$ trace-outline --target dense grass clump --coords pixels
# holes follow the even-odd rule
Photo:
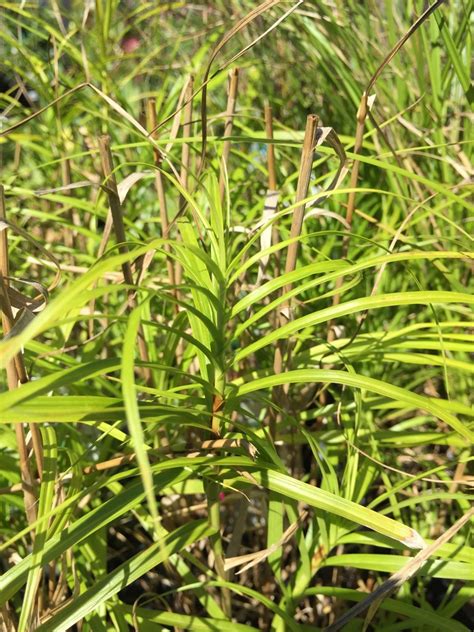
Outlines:
[[[2,3],[0,242],[0,304],[2,317],[0,419],[0,527],[1,531],[0,624],[1,631],[204,630],[396,630],[466,632],[470,629],[474,550],[469,545],[472,438],[473,267],[469,99],[470,17],[471,1],[404,2],[216,1],[204,3],[52,2]]]

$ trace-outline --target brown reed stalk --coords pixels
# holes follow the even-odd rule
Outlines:
[[[36,520],[36,511],[35,480],[31,471],[27,445],[23,424],[18,422],[15,426],[15,432],[19,457],[22,490],[24,498],[26,516],[30,524]],[[7,228],[0,229],[0,288],[1,292],[0,299],[2,323],[4,335],[9,333],[13,325],[13,315],[8,293],[9,261]],[[15,390],[21,382],[26,380],[26,372],[22,356],[19,354],[6,365],[8,390]],[[35,439],[34,443],[38,472],[42,476],[42,447],[38,429],[34,427],[37,432],[31,433]],[[6,220],[6,214],[4,192],[4,187],[0,184],[0,220]]]
[[[110,145],[110,135],[102,135],[99,140],[99,147],[102,170],[105,181],[104,186],[108,199],[112,217],[113,225],[118,245],[119,252],[125,254],[129,252],[126,240],[123,218],[123,213],[118,191]],[[122,270],[125,282],[133,287],[134,282],[130,262],[126,260],[122,265]]]
[[[270,141],[267,145],[267,155],[268,177],[268,188],[271,192],[277,189],[274,144]],[[267,102],[264,106],[265,129],[267,140],[273,141],[274,134],[273,133],[273,111],[271,105]]]
[[[267,146],[268,187],[268,192],[277,192],[276,160],[275,162],[275,150],[273,142],[269,142]],[[271,105],[267,102],[264,107],[264,112],[266,136],[268,140],[273,141],[274,136],[273,127],[273,111]],[[281,251],[277,251],[274,256],[275,262],[275,276],[279,276],[280,272]],[[272,240],[273,246],[279,242],[279,233],[275,221],[272,225]]]
[[[157,168],[155,172],[155,186],[158,199],[162,234],[163,238],[167,239],[169,230],[169,221],[165,191],[163,177],[160,169],[162,161],[162,155],[155,146],[153,149],[154,161]],[[155,97],[149,97],[147,104],[147,128],[153,130],[157,128],[156,101]],[[166,262],[169,283],[173,288],[173,292],[176,296],[175,286],[176,282],[173,262],[171,258],[167,255]],[[171,253],[171,247],[169,243],[164,243],[164,249],[167,254]],[[152,139],[156,137],[156,132],[151,132]],[[176,311],[178,307],[176,304]]]
[[[319,120],[317,116],[312,114],[307,117],[306,128],[303,143],[296,194],[296,203],[302,202],[294,209],[289,238],[296,239],[288,246],[285,267],[285,274],[290,273],[295,270],[299,244],[298,238],[301,234],[305,209],[305,205],[302,201],[306,198],[308,194],[315,148],[317,140],[317,129]],[[275,349],[273,370],[275,374],[280,374],[284,369],[284,354],[290,350],[289,344],[278,340]],[[290,300],[284,300],[278,311],[278,325],[283,326],[290,318]],[[273,411],[270,416],[270,432],[272,437],[276,437],[276,425],[279,417]],[[285,390],[276,386],[273,390],[273,398],[276,403],[281,401]],[[283,287],[282,294],[289,292],[293,284],[287,284]]]
[[[183,138],[190,138],[192,135],[193,126],[192,122],[193,112],[193,95],[194,79],[193,75],[190,75],[188,81],[184,98],[186,104],[184,109],[183,130]],[[181,161],[180,181],[183,188],[188,192],[189,186],[190,160],[191,156],[189,142],[183,142],[182,148]],[[183,208],[187,205],[184,196],[180,195],[179,210],[181,215]]]
[[[155,164],[157,168],[155,172],[155,187],[160,209],[161,233],[165,239],[168,239],[171,226],[169,221],[163,176],[160,169],[163,157],[159,149],[155,145],[153,148],[153,156]],[[179,293],[176,276],[178,272],[180,279],[182,274],[180,270],[180,265],[171,258],[171,245],[167,242],[163,244],[163,248],[166,254],[166,268],[168,275],[168,280],[171,286],[171,292],[176,300],[173,306],[174,313],[179,314]],[[147,102],[147,124],[151,138],[156,138],[157,134],[156,130],[158,126],[156,118],[156,98],[150,97]],[[176,351],[176,361],[179,366],[183,355],[183,341],[179,340]],[[189,168],[189,156],[185,162]],[[186,207],[183,203],[182,210]],[[191,117],[189,117],[189,123],[191,123]],[[183,171],[180,176],[183,177]]]
[[[192,135],[193,93],[194,78],[190,74],[187,84],[184,98],[185,104],[183,123],[183,137],[188,138]],[[190,159],[190,146],[189,142],[184,142],[182,146],[180,181],[184,190],[188,191],[189,187]],[[182,282],[182,278],[183,272],[182,267],[179,262],[175,262],[175,280],[178,287]],[[184,212],[186,208],[186,198],[180,193],[178,205],[178,212],[177,216],[181,216]],[[182,357],[183,345],[180,341],[178,356]],[[180,239],[179,230],[175,238]]]
[[[296,194],[296,203],[301,202],[307,197],[311,175],[314,152],[317,138],[316,137],[318,123],[319,119],[316,115],[308,115],[307,120],[306,127],[302,150]],[[285,267],[285,274],[291,273],[295,269],[299,246],[299,242],[296,238],[300,236],[303,223],[305,204],[301,203],[294,209],[290,234],[290,238],[295,240],[288,246]],[[285,300],[279,309],[279,316],[280,326],[286,323],[289,317],[290,300]],[[275,358],[274,369],[275,373],[281,373],[282,369],[282,357],[280,353],[276,353]],[[285,294],[291,290],[293,284],[286,284],[283,288],[282,294]]]
[[[357,120],[354,149],[355,157],[351,173],[350,184],[350,189],[346,213],[346,222],[349,227],[349,233],[343,238],[341,258],[346,258],[350,238],[350,234],[355,206],[356,192],[360,166],[360,161],[357,156],[361,153],[363,145],[363,140],[366,120],[370,113],[369,102],[369,96],[376,82],[383,71],[401,49],[408,40],[432,14],[436,10],[446,1],[444,0],[436,0],[432,5],[427,7],[425,10],[396,44],[384,59],[370,79],[362,95],[357,114]],[[329,321],[327,337],[328,342],[332,342],[336,336],[333,326],[333,321]],[[333,306],[339,305],[341,296],[338,291],[333,298]],[[335,288],[339,290],[344,282],[344,277],[341,277],[336,280]]]
[[[125,254],[129,252],[126,240],[123,218],[123,211],[119,196],[112,155],[110,147],[110,135],[102,135],[99,140],[99,148],[102,170],[105,181],[104,188],[107,194],[112,217],[113,225],[118,244],[119,252]],[[149,362],[149,358],[144,335],[143,327],[140,325],[138,333],[138,347],[140,358],[143,362]],[[133,286],[134,282],[131,265],[129,261],[122,262],[122,269],[124,280],[128,285]],[[150,367],[143,367],[142,373],[148,385],[152,383],[152,375]],[[129,289],[128,304],[131,309],[135,306],[135,294],[133,288]]]
[[[234,68],[229,72],[228,95],[225,117],[224,138],[221,162],[219,188],[221,203],[224,199],[225,189],[227,169],[231,146],[231,141],[227,139],[232,133],[237,98],[239,74],[239,68]]]
[[[308,193],[312,169],[312,165],[317,138],[317,129],[319,120],[316,115],[308,115],[302,151],[296,195],[296,203],[301,202],[307,197]],[[293,213],[292,223],[290,233],[290,238],[296,238],[300,236],[304,218],[305,204],[301,203],[295,209]],[[296,240],[288,246],[286,263],[285,268],[285,273],[290,273],[296,268],[296,260],[300,242]],[[291,290],[291,284],[287,284],[284,288],[284,293]]]
[[[433,542],[421,550],[412,558],[407,558],[406,564],[388,578],[364,599],[351,608],[334,623],[325,629],[328,632],[337,632],[342,629],[355,618],[360,616],[367,612],[364,624],[364,631],[368,627],[382,601],[398,590],[405,583],[414,577],[428,560],[445,544],[451,540],[458,532],[465,525],[474,517],[474,507],[470,507],[456,522]]]

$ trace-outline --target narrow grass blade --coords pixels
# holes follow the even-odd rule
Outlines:
[[[416,530],[342,497],[323,490],[276,471],[270,470],[253,475],[263,486],[286,497],[305,503],[321,511],[331,513],[350,521],[367,527],[375,531],[398,541],[410,548],[424,548],[426,545],[423,539]]]
[[[364,389],[403,403],[413,408],[426,410],[445,422],[461,435],[471,441],[474,441],[474,431],[437,403],[436,399],[419,395],[410,391],[373,378],[343,371],[311,369],[302,369],[287,372],[280,375],[271,375],[245,384],[238,389],[239,396],[241,396],[278,385],[287,384],[306,384],[310,382],[345,385],[360,389]]]

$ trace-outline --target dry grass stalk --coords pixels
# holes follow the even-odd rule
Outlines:
[[[123,218],[123,213],[120,201],[114,169],[113,160],[110,148],[110,136],[104,135],[99,138],[99,147],[102,170],[105,181],[104,186],[108,199],[112,217],[113,226],[118,244],[119,252],[123,254],[128,253],[128,247],[126,244],[126,239]],[[122,264],[122,269],[125,281],[129,285],[133,286],[134,282],[130,262],[127,261]]]
[[[188,80],[184,94],[184,99],[185,105],[183,123],[183,138],[189,138],[192,134],[193,97],[193,91],[194,79],[191,74]],[[181,185],[185,191],[189,191],[190,156],[190,143],[184,142],[182,146],[180,181]],[[182,276],[183,274],[182,267],[179,262],[175,262],[175,281],[178,286],[182,283]],[[184,196],[180,193],[178,205],[178,212],[177,216],[181,216],[184,212],[186,208],[186,201]],[[178,351],[178,357],[181,358],[183,351],[183,346],[181,342]],[[180,235],[178,230],[177,239],[180,240]],[[179,298],[179,291],[177,295]]]
[[[238,88],[239,70],[238,68],[233,68],[229,74],[228,96],[225,116],[224,139],[226,139],[231,136],[233,127],[233,120],[235,112]],[[224,200],[227,171],[227,167],[230,153],[231,144],[231,140],[224,140],[222,153],[219,186],[219,190],[221,202]]]
[[[336,632],[341,629],[351,620],[368,610],[364,627],[364,631],[366,630],[377,610],[381,602],[396,590],[397,590],[407,581],[414,577],[428,559],[435,554],[438,549],[446,543],[470,520],[474,517],[474,507],[471,507],[462,517],[443,534],[437,539],[425,548],[420,551],[416,556],[410,559],[404,567],[392,575],[368,597],[354,606],[342,617],[332,625],[326,628],[326,632]]]
[[[9,272],[8,240],[6,229],[1,231],[2,237],[0,244],[0,277],[4,277],[1,284],[2,288],[2,301],[4,309],[2,315],[6,317],[3,324],[5,333],[8,333],[13,325],[13,314],[7,289],[8,283],[7,279]],[[43,466],[43,452],[41,435],[38,427],[34,424],[29,424],[30,430],[39,478],[42,478]],[[24,361],[22,354],[16,354],[14,361],[14,367],[16,375],[16,381],[13,388],[17,388],[18,385],[29,381]],[[6,219],[6,214],[4,192],[3,187],[0,187],[0,219]],[[53,287],[59,275],[56,275],[55,281],[51,287]],[[11,377],[13,385],[13,373]],[[28,235],[24,233],[25,238]]]
[[[194,78],[191,74],[188,80],[184,96],[185,104],[183,126],[183,138],[190,138],[192,135],[193,123],[192,125],[193,109],[193,96]],[[190,162],[191,155],[189,142],[184,142],[182,146],[181,162],[180,181],[183,188],[187,191],[189,190],[189,184]],[[181,214],[186,204],[185,198],[180,194],[179,211]]]
[[[317,140],[317,131],[319,119],[316,115],[308,115],[300,163],[296,195],[296,202],[300,202],[307,197],[310,182],[314,152]],[[300,236],[304,218],[305,204],[301,203],[294,211],[290,233],[290,238],[296,238]],[[285,343],[278,341],[275,348],[273,369],[275,374],[279,374],[284,370],[283,362],[284,354],[288,347]],[[295,269],[299,243],[297,239],[288,246],[285,273],[290,273]],[[282,326],[290,319],[290,301],[284,301],[278,310],[277,324]],[[276,427],[279,417],[278,413],[272,408],[269,421],[271,438],[276,438]],[[285,390],[280,387],[275,387],[272,394],[274,402],[281,405]],[[287,283],[282,290],[283,295],[291,290],[292,285]]]
[[[255,446],[247,441],[242,439],[218,439],[214,440],[206,440],[199,444],[194,443],[190,443],[181,450],[173,450],[172,447],[163,445],[159,448],[150,449],[149,453],[150,459],[155,458],[169,457],[181,455],[191,459],[199,455],[203,452],[217,452],[223,450],[244,450],[250,458],[255,459],[257,452]],[[118,455],[110,459],[85,467],[82,471],[84,475],[88,475],[98,472],[116,468],[136,461],[136,453],[122,455]],[[0,495],[18,493],[22,490],[21,484],[15,484],[8,487],[0,487]],[[69,473],[62,476],[60,481],[65,481],[70,480],[72,474]]]
[[[357,122],[354,148],[353,153],[356,155],[351,172],[350,185],[351,190],[348,196],[348,201],[346,213],[346,222],[349,227],[349,234],[345,236],[343,241],[341,258],[345,257],[347,253],[350,234],[355,206],[356,192],[360,166],[360,161],[356,158],[361,152],[363,145],[363,140],[366,120],[370,113],[370,94],[374,87],[377,80],[385,68],[392,60],[408,40],[416,31],[445,0],[437,0],[433,5],[429,6],[391,50],[390,52],[384,59],[370,79],[367,86],[362,95],[357,114]],[[328,341],[333,342],[336,336],[332,321],[328,323]],[[333,305],[338,305],[340,302],[340,294],[336,293],[333,298]],[[344,277],[340,277],[336,282],[336,288],[339,289],[343,285]]]
[[[357,123],[354,150],[354,154],[359,155],[362,149],[365,124],[370,109],[368,104],[369,100],[369,96],[377,80],[385,68],[391,61],[408,40],[429,17],[446,0],[437,0],[433,5],[429,6],[397,43],[385,58],[372,76],[362,96],[357,114]],[[355,204],[356,189],[358,180],[360,161],[356,159],[351,173],[350,188],[353,190],[349,193],[346,217],[347,223],[351,226]]]
[[[316,115],[308,115],[303,145],[296,195],[296,202],[300,202],[306,198],[308,194],[314,154],[317,138],[317,129],[319,120]],[[305,208],[305,204],[303,203],[298,206],[294,210],[290,234],[290,239],[298,238],[301,234]],[[285,273],[289,273],[295,270],[296,260],[299,247],[299,241],[295,241],[288,246]],[[284,286],[284,293],[291,290],[291,285]]]
[[[114,170],[113,160],[110,148],[110,136],[104,135],[99,138],[99,147],[102,170],[105,181],[104,188],[107,194],[115,233],[118,244],[119,251],[124,254],[129,252],[126,240],[123,218],[123,213],[116,181]],[[142,326],[140,325],[138,333],[138,347],[140,358],[143,362],[149,362],[149,358]],[[127,261],[122,263],[122,270],[125,282],[130,286],[134,286],[134,281],[130,262]],[[143,367],[142,372],[145,379],[149,385],[152,381],[152,374],[150,368]],[[128,303],[130,308],[135,307],[135,294],[133,289],[129,289]]]
[[[35,482],[31,469],[23,424],[19,423],[14,425],[19,456],[19,460],[26,515],[30,524],[36,520],[36,509]],[[13,325],[13,315],[7,289],[8,288],[9,264],[7,229],[0,225],[0,299],[2,323],[4,335],[8,334]],[[26,380],[26,373],[22,355],[17,355],[7,366],[7,381],[9,390],[15,390],[21,382]],[[36,448],[35,455],[37,459],[38,474],[42,476],[42,456],[41,441],[38,428],[33,427],[32,435],[36,440],[34,444]],[[0,222],[6,219],[4,188],[0,184]]]
[[[277,180],[276,171],[275,150],[273,142],[269,142],[267,145],[267,157],[268,179],[268,189],[267,196],[273,193],[277,196]],[[273,129],[273,111],[270,104],[266,103],[264,107],[265,128],[267,140],[273,141],[274,136]],[[274,276],[276,277],[280,275],[280,266],[281,252],[278,251],[274,254],[275,266]],[[273,246],[279,242],[279,233],[275,221],[272,225],[272,240]],[[278,206],[276,205],[274,212],[277,212]]]
[[[201,119],[202,143],[200,169],[204,166],[207,142],[207,90],[208,84],[213,77],[225,68],[234,63],[243,55],[272,31],[285,19],[302,4],[303,0],[299,0],[282,15],[267,29],[234,55],[214,73],[211,74],[211,69],[215,60],[227,43],[242,30],[251,24],[258,17],[276,5],[280,4],[281,0],[266,0],[254,8],[244,17],[236,22],[234,26],[228,30],[215,46],[210,56],[204,75],[203,82],[200,89],[202,90],[201,107]]]
[[[302,151],[296,195],[296,202],[302,201],[307,197],[310,180],[319,119],[316,115],[308,115]],[[298,205],[294,210],[290,234],[291,239],[298,238],[301,233],[303,222],[305,208],[305,204]],[[285,273],[290,273],[295,270],[297,255],[300,241],[296,240],[288,246],[285,268]],[[283,355],[281,345],[278,345],[275,354],[274,367],[274,371],[277,375],[283,371]],[[289,310],[290,306],[289,301],[284,301],[279,310],[279,322],[281,326],[289,320],[290,316]],[[292,284],[286,284],[283,289],[282,294],[289,292],[292,288]]]
[[[153,150],[154,156],[154,161],[157,168],[155,175],[155,186],[158,198],[162,235],[164,238],[168,238],[169,226],[169,222],[166,198],[165,194],[163,177],[159,168],[162,162],[162,156],[158,149],[154,146]],[[147,106],[147,127],[152,130],[157,128],[156,103],[155,98],[149,98]],[[169,282],[172,287],[176,285],[174,267],[172,259],[168,256],[166,259],[167,270]],[[171,253],[171,248],[169,244],[165,242],[164,249],[167,254]],[[157,134],[152,132],[152,137]]]
[[[276,171],[275,162],[275,154],[273,142],[267,143],[267,155],[268,177],[268,188],[271,192],[277,189]],[[273,140],[273,113],[271,105],[267,102],[264,107],[265,128],[267,140]]]

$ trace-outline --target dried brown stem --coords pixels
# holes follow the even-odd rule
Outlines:
[[[348,196],[348,201],[346,213],[346,221],[349,226],[350,232],[355,207],[356,191],[360,166],[360,162],[356,157],[362,151],[365,123],[370,111],[368,103],[370,93],[379,77],[385,68],[391,61],[407,41],[429,17],[446,0],[437,0],[434,4],[428,7],[425,11],[414,23],[392,49],[382,62],[370,79],[364,92],[361,98],[357,114],[357,122],[354,149],[353,153],[356,155],[351,173],[350,184],[351,191]],[[350,233],[343,239],[341,259],[346,257],[350,238]],[[333,327],[333,322],[328,322],[328,341],[331,342],[335,339],[335,333]],[[333,298],[333,305],[339,305],[341,296],[338,291]],[[343,284],[345,278],[341,277],[336,282],[336,288],[339,289]]]
[[[128,247],[126,244],[126,239],[123,218],[123,213],[118,191],[110,145],[110,136],[104,135],[99,138],[99,147],[102,170],[105,179],[104,188],[107,194],[109,204],[112,216],[113,225],[120,252],[124,254],[128,253]],[[133,286],[134,282],[130,262],[127,261],[122,264],[122,269],[125,281],[129,285]]]
[[[381,602],[415,575],[429,558],[444,544],[448,542],[466,523],[474,517],[474,507],[472,507],[451,527],[435,541],[422,550],[414,557],[410,559],[404,567],[392,575],[368,597],[353,607],[343,616],[332,625],[326,628],[326,632],[336,632],[344,627],[347,623],[367,610],[369,610],[366,621],[366,626],[373,617]]]
[[[308,192],[311,174],[318,122],[318,117],[314,115],[308,115],[301,157],[300,167],[296,195],[296,203],[300,202],[306,198]],[[288,246],[285,268],[285,273],[290,273],[295,269],[299,243],[297,239],[301,235],[305,206],[304,202],[296,207],[293,213],[292,223],[290,233],[290,238],[296,240]],[[285,301],[281,306],[279,319],[282,326],[289,318],[289,301]],[[274,368],[276,373],[280,373],[282,369],[281,360],[281,356]],[[284,294],[290,291],[292,287],[291,283],[284,286],[282,293]]]
[[[312,169],[312,165],[317,138],[317,128],[319,120],[316,115],[308,115],[304,139],[296,194],[296,203],[300,202],[307,197]],[[305,204],[303,203],[298,206],[294,209],[290,234],[290,238],[293,239],[300,236],[304,217]],[[297,255],[299,247],[299,241],[297,240],[290,244],[288,248],[285,269],[285,273],[291,273],[295,268]],[[285,293],[291,290],[292,285],[286,285],[282,291]]]
[[[36,503],[34,479],[31,472],[30,465],[23,424],[17,423],[15,428],[23,493],[27,518],[30,524],[36,520]],[[0,226],[0,299],[2,323],[4,335],[8,334],[13,325],[13,315],[7,289],[8,285],[9,265],[7,227]],[[7,364],[7,381],[9,390],[15,390],[22,380],[26,381],[26,373],[22,356],[19,354]],[[42,477],[42,451],[38,428],[32,427],[32,437],[36,438],[34,445],[39,477]],[[0,220],[6,220],[4,189],[0,184]]]
[[[160,169],[163,157],[160,151],[154,146],[154,161],[157,168],[155,175],[155,186],[157,194],[159,206],[162,231],[162,236],[168,240],[171,226],[169,219],[165,192],[163,175]],[[173,305],[173,309],[176,316],[179,312],[179,299],[178,280],[181,281],[182,272],[179,263],[175,261],[171,258],[171,246],[167,241],[163,246],[166,253],[166,264],[168,280],[171,286],[171,292],[176,300]],[[155,98],[149,98],[147,105],[147,125],[150,130],[150,135],[153,140],[156,136],[157,122],[156,106],[156,102]],[[182,356],[183,346],[182,341],[179,341],[176,355],[178,365]],[[189,150],[185,158],[186,170],[185,180],[187,181],[187,172],[189,165]],[[187,115],[190,125],[192,116],[192,102]],[[185,205],[180,202],[178,214],[185,209]],[[172,132],[172,139],[177,132],[176,128],[176,132]],[[184,90],[182,97],[188,93]],[[182,168],[181,179],[184,176]],[[192,76],[190,79],[192,88]],[[179,240],[179,233],[177,236]]]
[[[184,95],[185,103],[183,126],[183,137],[188,138],[192,135],[193,94],[193,89],[194,79],[192,75],[188,79]],[[181,185],[187,193],[189,189],[190,157],[190,146],[189,142],[184,142],[182,148],[180,179]],[[179,262],[175,262],[175,281],[178,286],[182,283],[183,270]],[[184,195],[180,193],[178,207],[178,217],[183,214],[187,205]],[[183,349],[183,345],[181,340],[178,346],[178,358],[182,357]],[[179,231],[176,239],[180,239]],[[179,291],[175,294],[179,297]]]
[[[238,68],[233,68],[229,74],[229,81],[228,94],[224,132],[224,138],[227,139],[231,136],[233,127],[233,121],[235,113],[238,87],[239,72]],[[223,202],[225,191],[227,169],[231,146],[231,140],[224,140],[221,161],[219,187],[220,198]]]
[[[267,29],[234,55],[216,71],[211,74],[211,70],[213,63],[220,52],[231,39],[255,20],[259,16],[274,6],[279,4],[280,0],[266,0],[254,8],[243,18],[237,21],[233,27],[226,32],[216,45],[212,52],[204,74],[204,78],[200,90],[202,90],[201,107],[201,118],[202,144],[200,165],[200,169],[204,168],[207,142],[207,88],[210,80],[225,68],[233,63],[266,36],[294,11],[302,4],[303,0],[299,0],[292,6]]]
[[[124,254],[129,252],[126,240],[123,218],[123,212],[117,186],[112,155],[110,147],[110,136],[104,135],[99,138],[99,148],[102,170],[105,181],[104,188],[107,194],[112,217],[113,225],[120,252]],[[143,327],[140,325],[138,333],[138,347],[140,358],[143,362],[148,362],[149,358],[144,335]],[[131,265],[129,261],[122,262],[122,270],[125,282],[132,287],[134,283]],[[148,384],[152,383],[152,374],[150,368],[143,366],[143,374]],[[135,296],[133,288],[129,290],[128,304],[131,309],[135,306]]]
[[[192,123],[193,111],[193,93],[194,77],[190,75],[187,85],[184,98],[186,103],[184,111],[183,128],[183,138],[189,138],[192,136],[192,131],[193,127]],[[189,142],[184,142],[182,146],[181,164],[180,179],[182,187],[187,191],[189,190],[189,184],[190,162],[191,155]],[[186,201],[183,195],[180,195],[179,212],[182,213],[186,205]]]
[[[276,192],[277,188],[276,163],[275,158],[275,150],[273,142],[269,142],[267,146],[268,186],[269,193]],[[266,136],[269,141],[273,141],[274,136],[273,129],[273,112],[270,104],[266,103],[264,107],[264,112]],[[281,251],[277,251],[274,255],[275,263],[275,277],[280,276],[280,267]],[[274,245],[279,242],[279,234],[275,221],[272,225],[272,244]],[[277,205],[274,212],[277,212]]]
[[[274,146],[272,142],[267,143],[267,154],[268,176],[268,189],[272,191],[277,189]],[[265,128],[267,140],[273,140],[273,114],[271,104],[270,106],[267,102],[264,107]]]
[[[7,231],[6,227],[2,230],[3,226],[0,226],[0,271],[4,277],[9,277],[9,265],[8,246]],[[6,213],[5,204],[4,189],[3,185],[0,185],[0,220],[6,220]]]
[[[34,424],[29,424],[38,472],[39,477],[42,478],[43,466],[43,452],[41,435],[38,427]],[[7,290],[8,282],[6,278],[3,278],[2,288],[3,300],[3,311],[2,318],[4,317],[3,325],[5,333],[9,332],[13,325],[13,315]],[[28,383],[28,377],[24,361],[23,356],[20,352],[14,359],[15,376],[16,382],[13,381],[13,372],[11,376],[11,386],[8,388],[17,388],[19,384]],[[0,276],[7,277],[9,269],[8,242],[7,233],[6,229],[2,231],[2,239],[0,247],[1,252],[0,257],[1,261],[0,266]],[[4,192],[3,185],[0,188],[0,219],[6,220],[6,214]]]
[[[317,140],[317,129],[319,120],[316,115],[308,115],[307,120],[300,164],[296,195],[296,202],[302,202],[294,210],[290,234],[291,239],[300,237],[304,217],[305,205],[303,201],[307,196],[310,182],[314,152]],[[285,269],[285,273],[290,273],[295,269],[299,243],[297,238],[288,246]],[[281,341],[276,344],[274,359],[274,374],[280,374],[283,370],[283,359],[286,345]],[[285,300],[279,309],[278,321],[281,327],[290,319],[290,300]],[[273,439],[276,435],[276,414],[272,412],[270,418],[270,431]],[[273,392],[274,399],[279,402],[283,393],[283,389],[277,387]],[[292,289],[292,284],[286,284],[282,291],[283,295]]]
[[[154,146],[154,159],[157,169],[155,173],[155,186],[159,205],[162,234],[164,238],[168,238],[169,227],[169,223],[166,198],[162,173],[159,169],[162,161],[162,155]],[[148,128],[153,129],[157,128],[156,101],[154,98],[149,98],[147,106]],[[175,286],[175,273],[172,259],[167,255],[166,261],[168,276],[170,285]],[[171,252],[170,244],[164,243],[164,249],[167,254]]]

